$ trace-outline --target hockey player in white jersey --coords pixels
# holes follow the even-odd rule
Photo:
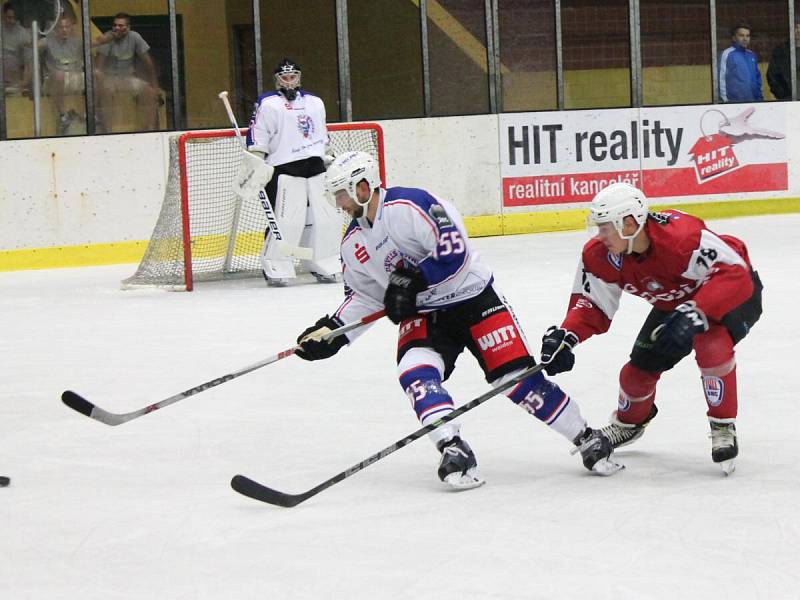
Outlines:
[[[249,152],[274,170],[264,190],[255,193],[265,193],[273,207],[282,239],[282,248],[271,231],[267,232],[261,258],[264,275],[270,285],[284,285],[296,276],[292,255],[285,248],[311,248],[312,259],[301,262],[321,283],[334,282],[339,271],[339,244],[341,237],[342,215],[324,199],[325,156],[328,139],[325,108],[321,99],[301,88],[301,70],[291,59],[283,59],[274,70],[276,90],[265,93],[258,98],[250,123],[247,141]],[[251,159],[245,160],[237,178],[245,182],[252,176],[253,168],[248,164]]]
[[[453,399],[441,384],[451,375],[457,358],[466,347],[477,360],[490,383],[497,385],[536,363],[509,304],[495,288],[492,271],[471,248],[461,216],[453,205],[421,189],[397,187],[381,189],[377,163],[364,152],[349,152],[337,157],[326,174],[326,190],[338,207],[354,217],[341,243],[345,298],[331,316],[326,315],[299,335],[297,355],[306,360],[328,359],[363,332],[364,328],[324,341],[319,338],[330,330],[384,308],[389,319],[400,325],[397,358],[400,385],[411,400],[421,424],[426,425],[453,411]],[[610,458],[612,450],[609,440],[587,426],[577,403],[539,371],[510,389],[506,396],[580,448],[585,467],[599,474],[610,474],[622,467]],[[460,425],[453,420],[428,434],[441,453],[438,473],[440,480],[460,490],[484,484],[474,453],[460,433]]]

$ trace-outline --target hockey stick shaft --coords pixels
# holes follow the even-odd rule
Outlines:
[[[284,507],[293,507],[373,464],[432,431],[453,420],[499,394],[513,387],[526,378],[544,369],[545,364],[539,364],[526,369],[514,377],[470,401],[441,418],[419,429],[391,445],[385,448],[301,494],[289,494],[278,491],[263,485],[243,475],[237,475],[232,478],[231,485],[234,490],[244,495],[263,502]]]
[[[274,212],[265,191],[261,190],[259,193],[259,200],[265,213],[270,231],[277,242],[283,242],[283,236],[281,232]],[[218,95],[224,106],[230,123],[233,128],[236,137],[242,147],[243,151],[247,152],[247,145],[245,140],[242,136],[235,116],[229,100],[227,91],[222,91]],[[313,254],[310,248],[305,248],[297,246],[284,248],[284,253],[295,258],[308,260],[312,258]]]
[[[75,392],[68,390],[62,393],[62,400],[68,407],[93,419],[112,426],[119,425],[175,403],[186,398],[220,385],[290,356],[296,353],[298,345],[280,352],[263,360],[196,386],[138,410],[126,413],[111,413],[95,405]],[[320,338],[326,341],[384,317],[384,311],[380,310],[329,332]]]

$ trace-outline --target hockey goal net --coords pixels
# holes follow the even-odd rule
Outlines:
[[[146,251],[135,273],[121,283],[123,288],[152,287],[191,291],[195,282],[220,280],[235,277],[261,276],[260,254],[267,225],[266,216],[258,198],[242,199],[231,190],[231,182],[239,167],[243,150],[233,130],[186,132],[170,138],[168,178],[161,210]],[[331,147],[334,155],[353,150],[365,151],[379,161],[381,179],[385,186],[385,169],[382,128],[377,124],[367,123],[328,124]]]

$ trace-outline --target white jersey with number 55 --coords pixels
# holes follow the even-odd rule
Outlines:
[[[455,206],[421,189],[395,187],[380,190],[380,197],[374,224],[370,224],[365,217],[352,221],[346,232],[341,245],[345,291],[345,299],[335,314],[345,323],[352,322],[382,308],[390,273],[401,264],[415,266],[421,270],[428,287],[416,296],[420,313],[450,307],[479,295],[492,281],[494,275],[470,246],[462,218]],[[362,328],[347,335],[351,341],[364,332]]]

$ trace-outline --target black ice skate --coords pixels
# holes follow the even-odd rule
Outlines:
[[[625,468],[624,465],[616,462],[611,456],[613,452],[613,447],[611,441],[603,434],[601,430],[593,430],[588,427],[573,441],[576,447],[571,453],[580,452],[584,466],[592,472],[602,476],[609,476]]]
[[[474,454],[469,445],[457,436],[449,440],[440,443],[436,446],[442,454],[438,470],[438,475],[441,481],[456,489],[461,490],[470,489],[482,485],[486,482],[477,471],[477,462]]]
[[[609,425],[602,427],[599,431],[611,442],[613,449],[628,445],[639,439],[643,434],[645,428],[652,419],[657,415],[658,411],[656,406],[652,405],[650,412],[646,419],[641,424],[630,424],[619,421],[616,410],[611,416]]]
[[[724,474],[729,476],[735,469],[734,459],[738,456],[738,445],[735,424],[734,422],[724,422],[710,421],[712,445],[712,460],[720,465]]]

